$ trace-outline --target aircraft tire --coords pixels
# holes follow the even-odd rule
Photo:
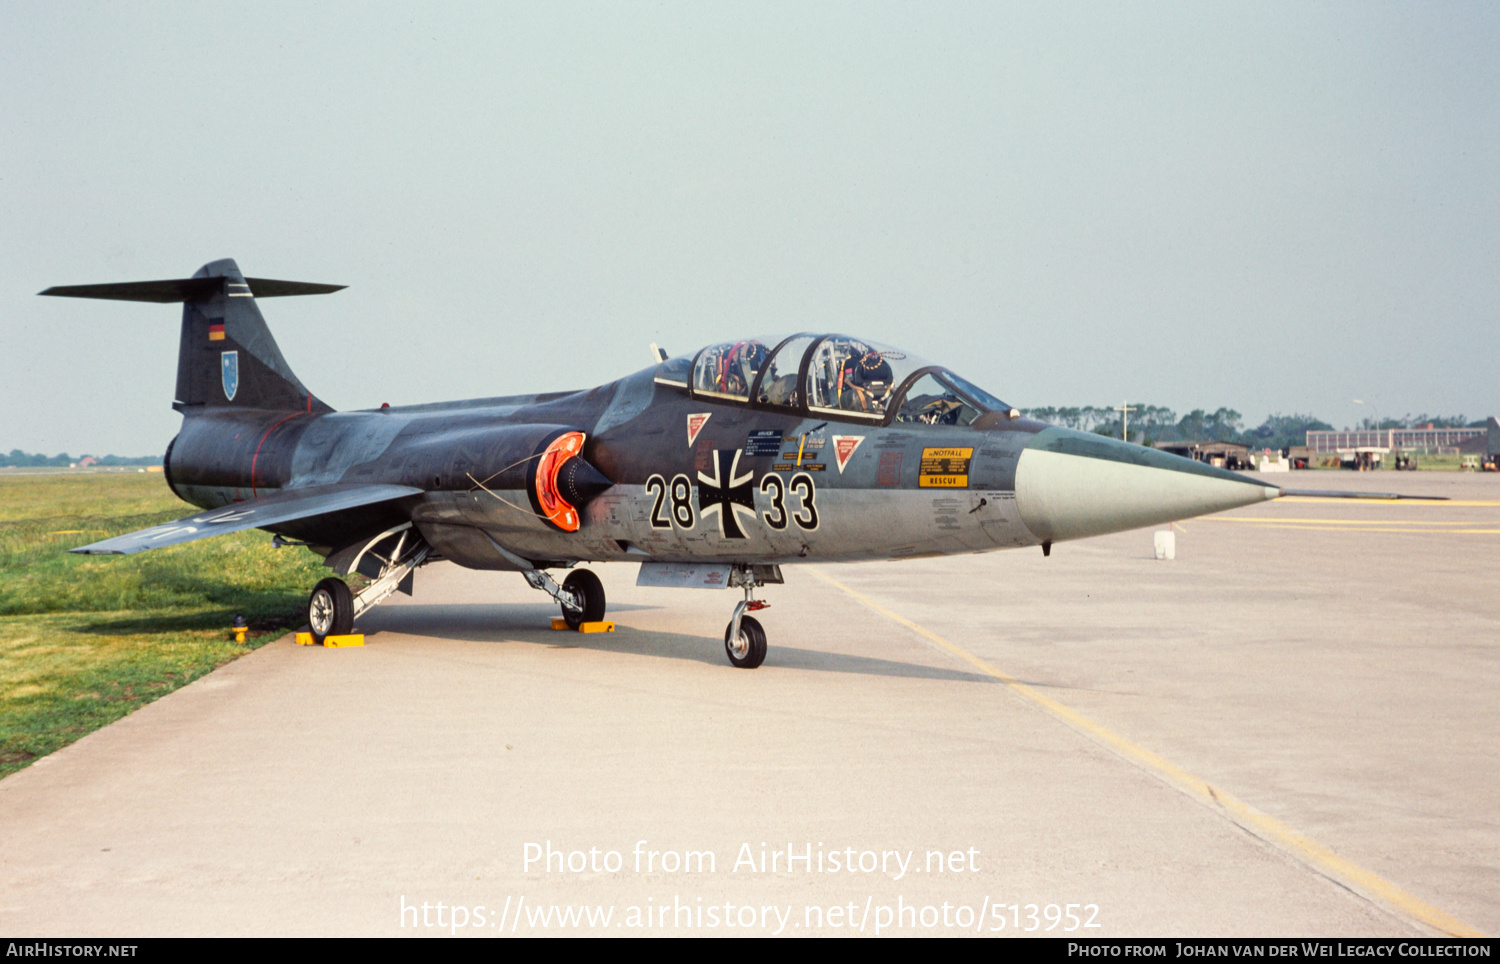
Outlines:
[[[575,611],[566,606],[561,607],[563,618],[571,629],[577,630],[582,623],[602,621],[606,610],[606,600],[604,588],[598,577],[588,569],[580,569],[572,572],[564,582],[562,588],[582,597],[583,605],[581,610]]]
[[[731,664],[737,668],[754,669],[762,664],[767,654],[767,643],[765,631],[757,619],[749,616],[741,616],[738,645],[734,645],[730,638],[732,623],[726,627],[725,640],[725,652]]]
[[[327,636],[349,634],[353,628],[353,595],[346,583],[339,579],[330,577],[319,582],[310,595],[308,602],[308,618],[309,628],[315,641],[321,645]]]

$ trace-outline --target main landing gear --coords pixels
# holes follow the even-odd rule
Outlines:
[[[758,620],[745,613],[768,608],[769,602],[753,599],[754,589],[769,580],[763,580],[757,570],[769,567],[735,566],[731,569],[729,583],[731,587],[738,586],[744,589],[745,598],[737,604],[725,633],[725,652],[731,664],[737,668],[754,669],[762,664],[767,654],[767,640],[765,632]]]
[[[308,600],[308,625],[315,642],[321,646],[327,637],[350,634],[356,618],[398,590],[411,593],[413,571],[427,561],[432,549],[421,537],[413,534],[409,523],[373,538],[353,558],[348,570],[364,572],[373,581],[358,593],[353,593],[344,581],[335,577],[325,578],[316,585]],[[389,543],[391,548],[385,553],[383,543]]]
[[[349,634],[353,628],[354,612],[353,594],[346,583],[334,576],[320,580],[310,596],[308,603],[308,624],[315,641],[321,645],[327,636],[336,636]]]
[[[606,603],[605,591],[598,577],[591,570],[579,569],[571,572],[560,587],[545,571],[534,569],[524,571],[523,576],[533,588],[546,592],[559,602],[564,620],[570,629],[577,630],[584,623],[602,621],[605,613]]]
[[[764,662],[768,650],[766,633],[759,620],[747,614],[769,607],[768,602],[754,598],[755,591],[759,586],[784,582],[778,565],[736,565],[730,567],[728,586],[744,590],[744,599],[736,604],[725,634],[725,652],[731,664],[737,668],[754,669]],[[585,623],[602,621],[605,613],[605,593],[598,577],[586,568],[571,571],[560,587],[544,569],[522,570],[523,576],[532,587],[547,593],[559,602],[564,620],[570,629],[577,629]]]

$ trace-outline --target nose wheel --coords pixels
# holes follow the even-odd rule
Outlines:
[[[725,641],[725,651],[731,664],[737,668],[752,669],[761,665],[767,655],[767,645],[765,632],[758,620],[749,616],[740,616],[737,628],[733,622],[726,628]]]
[[[767,608],[770,603],[754,598],[754,589],[761,584],[753,567],[737,566],[731,570],[730,585],[743,587],[746,598],[737,604],[725,634],[725,650],[730,663],[737,668],[752,669],[759,667],[766,657],[768,648],[765,631],[758,620],[746,613]]]

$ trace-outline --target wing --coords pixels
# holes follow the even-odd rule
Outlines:
[[[81,554],[129,554],[226,534],[252,528],[260,528],[381,502],[423,494],[423,490],[408,486],[379,484],[375,485],[329,485],[286,490],[252,500],[203,511],[184,518],[69,550]]]

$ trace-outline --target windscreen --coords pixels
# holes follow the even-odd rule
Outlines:
[[[986,411],[1004,412],[1010,410],[1011,406],[959,376],[949,371],[943,371],[943,378]]]

